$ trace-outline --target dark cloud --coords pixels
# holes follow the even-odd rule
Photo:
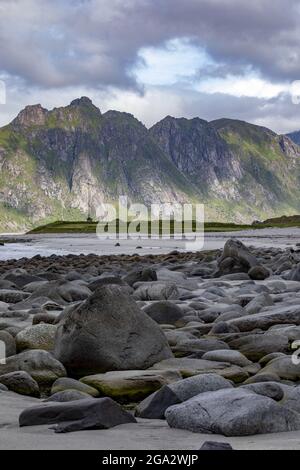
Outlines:
[[[189,38],[191,43],[205,49],[216,63],[205,70],[201,69],[197,78],[247,74],[249,70],[257,71],[260,76],[273,83],[300,79],[300,5],[298,0],[179,0],[0,0],[0,71],[14,83],[19,83],[11,109],[15,112],[18,102],[24,103],[37,96],[42,103],[45,96],[51,97],[50,89],[62,98],[81,88],[91,90],[90,94],[107,93],[114,89],[137,93],[141,91],[131,71],[139,58],[138,52],[144,47],[162,47],[165,42],[174,38]],[[299,107],[292,104],[289,96],[283,95],[270,100],[215,94],[197,93],[179,86],[167,90],[157,89],[156,96],[159,113],[169,114],[168,108],[176,107],[178,112],[189,117],[195,115],[210,119],[226,116],[264,124],[279,130],[290,130],[300,126]],[[139,113],[141,118],[148,115],[139,102],[136,108],[126,110]],[[145,103],[149,106],[148,92],[145,88]],[[11,115],[8,105],[4,112]],[[153,111],[148,122],[155,117]],[[126,105],[132,101],[124,99]],[[65,96],[63,90],[68,90]]]
[[[286,79],[291,80],[300,78],[300,65],[299,2],[295,0],[253,0],[249,2],[237,0],[61,0],[0,0],[0,68],[10,74],[22,77],[29,83],[47,87],[74,85],[113,86],[131,88],[135,86],[134,79],[127,73],[137,59],[137,53],[141,47],[160,45],[172,37],[190,37],[195,43],[204,47],[213,58],[232,68],[250,64],[274,80]]]

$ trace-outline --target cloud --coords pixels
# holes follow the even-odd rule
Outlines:
[[[11,119],[21,106],[37,101],[50,107],[66,104],[67,97],[72,99],[77,93],[88,94],[103,108],[112,107],[138,113],[138,117],[150,125],[157,115],[180,113],[189,116],[197,112],[200,117],[208,116],[212,119],[220,114],[268,123],[277,129],[296,128],[299,121],[297,114],[299,108],[291,103],[288,93],[292,81],[300,79],[300,8],[298,0],[253,0],[249,2],[237,0],[5,0],[0,0],[0,79],[4,78],[8,92],[7,105],[0,107],[0,122]]]

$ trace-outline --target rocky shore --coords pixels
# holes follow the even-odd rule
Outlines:
[[[25,258],[0,262],[0,344],[5,345],[7,360],[0,363],[0,429],[14,430],[9,446],[18,447],[13,438],[37,426],[45,430],[50,441],[58,433],[88,432],[93,437],[93,430],[132,429],[132,437],[136,429],[147,428],[147,423],[169,432],[168,436],[189,432],[198,433],[200,442],[203,436],[214,434],[225,438],[300,431],[300,362],[298,353],[300,336],[300,249],[248,248],[236,240],[228,240],[223,250],[194,253],[172,252],[166,255],[115,255],[109,256],[77,255]],[[8,407],[12,413],[8,419]]]

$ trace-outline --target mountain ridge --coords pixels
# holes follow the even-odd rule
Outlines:
[[[300,148],[287,137],[278,135],[268,129],[237,120],[223,119],[209,122],[196,117],[192,119],[167,117],[148,129],[131,114],[112,110],[102,113],[88,97],[74,99],[68,106],[47,110],[40,104],[25,107],[11,123],[0,129],[0,231],[11,231],[60,219],[82,220],[92,207],[94,211],[104,202],[116,203],[119,195],[127,195],[130,201],[149,205],[153,202],[205,202],[208,220],[244,222],[299,212]]]

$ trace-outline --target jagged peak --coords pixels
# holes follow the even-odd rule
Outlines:
[[[15,125],[28,126],[37,125],[44,125],[45,123],[48,112],[48,110],[42,107],[40,103],[35,105],[29,105],[24,108],[12,122]]]
[[[95,106],[94,105],[92,101],[89,97],[83,96],[82,97],[74,99],[70,104],[70,106],[74,106],[89,105]]]

